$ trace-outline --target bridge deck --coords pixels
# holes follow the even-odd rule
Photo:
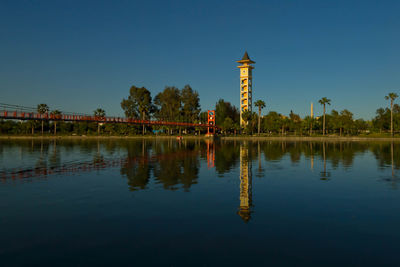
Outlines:
[[[214,128],[218,128],[217,126],[209,124],[194,123],[180,122],[176,122],[157,120],[144,120],[127,118],[115,117],[100,117],[85,115],[70,115],[62,114],[58,115],[48,114],[47,113],[43,114],[33,112],[29,112],[13,111],[4,110],[0,112],[0,119],[28,120],[40,120],[53,121],[88,122],[111,123],[122,123],[146,125],[178,126],[193,127],[199,127],[206,128],[210,127]]]

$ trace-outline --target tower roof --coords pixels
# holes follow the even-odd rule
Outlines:
[[[245,53],[242,59],[243,60],[250,60],[249,56],[248,55],[247,51],[245,51]]]
[[[248,63],[252,64],[250,63],[255,63],[255,62],[251,60],[246,50],[244,54],[244,55],[241,60],[237,61],[239,63]]]

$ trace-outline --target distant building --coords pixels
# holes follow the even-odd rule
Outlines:
[[[313,102],[311,102],[310,113],[311,120],[314,116],[314,111],[313,106]]]

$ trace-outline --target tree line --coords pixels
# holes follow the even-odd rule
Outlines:
[[[140,118],[144,120],[152,118],[159,120],[166,121],[183,122],[200,123],[200,100],[198,92],[192,89],[189,84],[180,89],[173,86],[166,86],[163,91],[159,93],[152,99],[150,91],[144,87],[139,88],[133,85],[130,89],[129,96],[121,101],[121,106],[127,118]],[[181,128],[177,127],[167,127],[163,126],[153,127],[154,128],[161,128],[157,130],[167,130],[168,134],[172,134],[174,130],[178,130],[181,134]],[[143,135],[146,131],[146,126],[142,125],[142,131]]]
[[[394,102],[399,96],[395,93],[390,93],[384,98],[389,101],[389,107],[376,109],[376,115],[372,120],[356,119],[351,111],[345,109],[340,111],[333,109],[328,113],[327,109],[331,104],[331,100],[323,96],[318,102],[323,108],[323,115],[314,117],[310,116],[302,117],[291,110],[287,116],[276,111],[270,111],[265,115],[261,115],[262,111],[267,105],[265,101],[259,100],[254,102],[257,112],[247,110],[242,113],[242,117],[245,122],[245,127],[240,127],[240,110],[229,102],[219,98],[215,106],[216,125],[220,127],[222,134],[231,135],[243,134],[248,135],[276,135],[283,136],[294,135],[299,136],[328,135],[336,135],[341,136],[346,135],[389,134],[394,135],[400,128],[400,106]],[[190,85],[186,85],[182,89],[172,86],[167,86],[153,98],[150,91],[144,87],[131,86],[128,96],[122,99],[120,105],[127,118],[147,120],[148,119],[179,122],[202,123],[207,123],[207,111],[201,111],[199,93],[192,89]],[[206,130],[199,127],[158,126],[134,125],[90,122],[24,121],[0,120],[0,134],[34,134],[38,132],[42,134],[87,135],[122,135],[155,134],[204,134]],[[56,110],[51,110],[47,104],[39,104],[36,111],[41,114],[48,114],[59,115],[62,111]],[[93,111],[93,116],[102,118],[106,116],[106,110],[99,108]]]
[[[198,92],[192,89],[190,85],[186,85],[182,89],[172,86],[165,87],[163,91],[159,93],[153,98],[150,91],[144,87],[140,87],[132,86],[129,91],[129,95],[121,101],[120,105],[124,113],[127,118],[147,120],[149,119],[178,122],[203,123],[207,123],[207,113],[200,114],[200,100]],[[182,132],[200,134],[205,131],[199,127],[184,128],[176,126],[143,126],[112,123],[83,122],[43,121],[38,121],[32,120],[26,121],[4,120],[0,120],[0,134],[31,134],[33,135],[39,131],[42,135],[51,133],[56,134],[97,135],[101,134],[106,135],[131,135],[144,134],[147,132],[157,132],[172,134],[177,133],[182,134]],[[62,111],[54,110],[50,111],[48,104],[38,104],[36,112],[40,114],[48,114],[59,115]],[[106,117],[106,110],[99,108],[93,111],[93,116],[100,118]]]
[[[370,120],[356,119],[351,111],[344,109],[340,111],[333,109],[327,113],[327,107],[331,105],[331,100],[326,97],[322,97],[318,102],[323,108],[323,115],[314,117],[309,115],[302,118],[291,110],[289,114],[285,115],[274,111],[269,111],[267,115],[261,116],[262,109],[266,107],[266,103],[262,100],[255,101],[255,107],[258,108],[258,112],[252,112],[247,110],[242,113],[242,117],[246,124],[244,128],[240,128],[240,110],[229,103],[221,99],[216,103],[216,115],[217,125],[221,126],[222,130],[225,134],[235,134],[239,132],[246,134],[255,134],[287,136],[287,135],[304,136],[324,135],[351,136],[356,135],[385,134],[393,135],[399,131],[400,127],[400,106],[394,102],[398,96],[396,93],[390,93],[384,98],[390,102],[389,107],[376,109],[376,117]]]

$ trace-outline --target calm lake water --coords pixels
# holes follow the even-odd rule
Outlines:
[[[0,266],[120,265],[139,266],[157,265],[168,266],[266,266],[399,266],[400,230],[400,195],[398,174],[400,166],[400,143],[325,142],[276,142],[220,141],[208,142],[197,140],[138,140],[43,140],[0,141]]]

